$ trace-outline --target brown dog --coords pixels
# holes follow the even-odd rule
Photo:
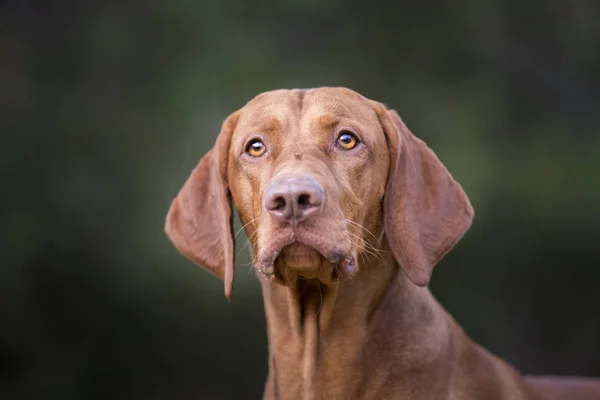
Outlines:
[[[305,90],[280,90],[261,94],[226,119],[213,149],[201,160],[174,201],[167,217],[166,232],[178,249],[190,259],[224,279],[226,297],[231,297],[234,269],[234,241],[232,233],[232,198],[251,243],[253,259],[263,289],[269,341],[269,374],[264,397],[268,399],[565,399],[575,400],[600,399],[600,383],[590,380],[562,380],[542,378],[526,380],[509,365],[471,341],[426,288],[434,266],[469,229],[474,212],[463,190],[429,148],[409,131],[396,112],[343,87]]]

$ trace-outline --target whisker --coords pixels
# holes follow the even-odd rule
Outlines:
[[[361,258],[358,259],[364,261],[368,260],[367,255],[371,255],[377,258],[383,262],[385,265],[385,261],[380,258],[375,254],[371,251],[361,246],[354,242],[351,237],[351,246],[359,249],[359,254],[357,255]]]
[[[391,254],[391,252],[389,252],[376,248],[370,244],[369,243],[365,243],[365,247],[371,250],[381,256],[382,256],[382,253],[386,253]]]
[[[252,223],[258,220],[258,218],[255,218],[249,221],[249,222],[245,224],[235,233],[234,238],[238,236],[241,231],[247,226]]]
[[[241,252],[246,248],[250,241],[250,240],[251,239],[247,238],[244,244],[241,249],[240,249],[236,255],[236,258],[240,256]]]
[[[376,248],[362,237],[349,231],[348,230],[348,234],[360,240],[364,245],[364,247],[366,247],[378,253],[378,254],[383,253],[391,253],[391,252]]]
[[[358,227],[359,228],[363,229],[366,232],[377,241],[378,241],[378,238],[370,231],[365,227],[364,226],[349,219],[345,218],[344,219],[345,221]]]
[[[361,241],[362,241],[363,245],[362,246],[358,246],[354,245],[359,248],[363,251],[375,257],[379,260],[385,265],[387,265],[386,261],[380,253],[380,250],[375,248],[371,245],[364,241],[363,238],[353,233],[348,231],[347,233],[352,237]]]
[[[382,256],[366,248],[363,248],[363,251],[368,254],[376,258],[380,261],[385,265],[387,265],[387,262],[382,257]]]
[[[238,257],[243,250],[249,245],[251,240],[253,237],[258,235],[259,230],[258,229],[249,236],[247,238],[242,247],[237,254],[236,257]]]
[[[379,239],[370,231],[365,227],[360,224],[346,218],[344,218],[345,221],[361,229],[367,233],[378,243]],[[390,253],[392,252],[380,249],[375,249],[375,247],[371,245],[368,241],[365,241],[366,243],[379,252],[384,253]]]

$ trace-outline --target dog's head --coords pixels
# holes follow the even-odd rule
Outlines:
[[[431,150],[408,130],[397,113],[348,89],[340,88],[321,88],[306,90],[280,90],[261,94],[226,119],[213,149],[203,157],[173,202],[167,217],[166,232],[178,249],[186,256],[224,279],[226,297],[231,295],[234,267],[234,236],[232,230],[232,198],[251,244],[254,265],[265,276],[283,284],[295,277],[317,279],[326,284],[355,274],[360,267],[358,260],[388,246],[409,278],[417,285],[427,286],[434,264],[454,246],[471,225],[473,210],[464,192]]]

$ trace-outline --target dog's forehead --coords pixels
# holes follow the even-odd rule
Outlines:
[[[239,125],[248,125],[265,124],[269,125],[278,123],[285,124],[303,120],[310,120],[318,117],[327,116],[334,118],[360,119],[366,122],[376,122],[376,116],[367,99],[352,90],[344,88],[327,88],[279,90],[262,93],[247,103],[242,110]]]

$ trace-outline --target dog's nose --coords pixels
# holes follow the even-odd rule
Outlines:
[[[299,222],[316,213],[321,209],[325,199],[323,187],[313,178],[305,176],[283,176],[276,179],[269,184],[265,192],[263,199],[263,208],[271,215],[278,220],[291,223],[295,222]]]

